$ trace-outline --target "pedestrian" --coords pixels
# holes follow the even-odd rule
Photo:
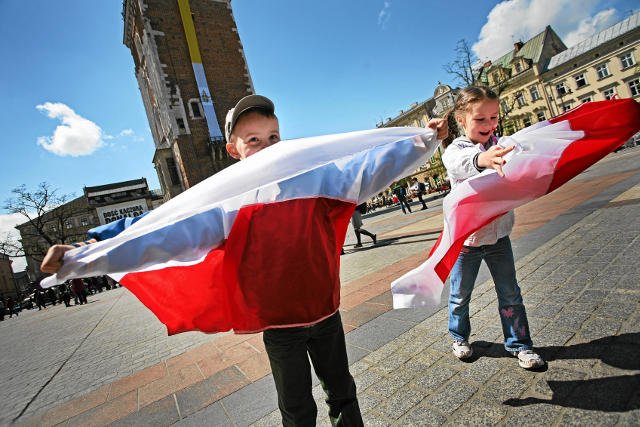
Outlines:
[[[81,305],[87,303],[86,291],[84,281],[79,278],[75,278],[71,280],[71,287],[72,291],[77,298],[78,302],[74,303],[77,305],[79,304]]]
[[[2,321],[4,320],[5,312],[5,305],[4,298],[2,297],[0,297],[0,321]]]
[[[43,291],[39,288],[35,290],[34,295],[37,307],[38,306],[39,311],[43,309],[41,308],[46,308],[45,296]]]
[[[407,214],[407,209],[409,213],[413,213],[412,212],[408,202],[406,198],[407,192],[404,186],[400,185],[396,186],[393,192],[397,199],[400,204],[403,214]]]
[[[425,185],[416,178],[414,177],[412,180],[413,184],[412,189],[413,193],[415,194],[422,205],[422,209],[420,210],[425,210],[428,208],[422,196],[426,189]]]
[[[15,309],[15,302],[13,298],[12,297],[8,297],[7,301],[7,305],[9,312],[9,316],[11,319],[14,313],[18,316],[18,312]]]
[[[71,293],[70,294],[68,283],[64,283],[66,284],[61,285],[62,290],[61,293],[62,299],[66,307],[70,307]]]
[[[357,243],[353,246],[356,248],[362,247],[361,234],[369,236],[372,240],[375,246],[377,242],[377,235],[370,232],[361,227],[363,226],[362,218],[362,214],[366,213],[367,206],[365,202],[356,207],[352,215],[351,222],[357,239]]]
[[[530,369],[542,367],[545,362],[533,349],[527,317],[520,289],[517,282],[514,259],[509,235],[514,224],[514,215],[512,210],[483,227],[468,237],[450,274],[449,331],[454,340],[453,354],[460,359],[467,359],[474,353],[469,341],[471,330],[469,314],[469,304],[481,261],[485,261],[493,278],[498,298],[498,309],[503,331],[505,349],[519,360],[521,368]],[[489,88],[472,86],[460,91],[454,107],[455,118],[466,135],[455,139],[446,149],[442,158],[453,187],[486,169],[493,169],[503,178],[502,166],[505,162],[503,156],[512,151],[513,147],[505,148],[495,145],[492,135],[497,126],[499,114],[499,97]]]
[[[56,304],[56,293],[54,289],[52,288],[48,288],[46,292],[46,295],[49,300],[54,307]]]

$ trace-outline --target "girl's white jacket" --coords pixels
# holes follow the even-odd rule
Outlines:
[[[442,157],[443,163],[447,170],[450,181],[453,189],[458,184],[473,176],[481,173],[473,164],[473,160],[476,154],[486,151],[484,144],[476,144],[470,141],[466,136],[462,136],[455,139],[447,148]],[[465,240],[464,245],[475,247],[486,245],[495,244],[497,240],[510,234],[513,227],[515,216],[512,210],[472,234]],[[488,168],[483,173],[497,173],[493,170]]]

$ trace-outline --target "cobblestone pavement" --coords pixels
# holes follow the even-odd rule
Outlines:
[[[379,244],[374,248],[363,235],[364,248],[355,251],[353,231],[349,229],[342,264],[342,308],[350,357],[367,425],[463,423],[467,424],[556,423],[563,424],[632,425],[640,423],[638,306],[640,275],[638,260],[640,149],[630,149],[611,155],[555,193],[518,210],[514,241],[518,271],[536,345],[549,362],[547,371],[525,372],[501,349],[499,320],[492,285],[488,281],[477,287],[472,304],[476,359],[470,363],[458,362],[449,351],[450,341],[446,334],[446,312],[427,313],[416,310],[390,310],[389,279],[419,263],[435,240],[441,227],[440,198],[429,201],[429,209],[404,216],[397,208],[364,216],[364,228],[378,234]],[[170,425],[179,421],[184,425],[279,425],[272,382],[260,335],[245,336],[191,333],[168,337],[163,325],[126,290],[121,288],[94,295],[87,306],[24,311],[18,317],[1,321],[0,426],[21,415],[17,424],[38,425]],[[324,403],[320,403],[318,424],[327,424]],[[316,386],[316,395],[321,402],[321,390]],[[480,281],[489,278],[483,270]]]

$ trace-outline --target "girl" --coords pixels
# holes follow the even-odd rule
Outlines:
[[[471,330],[469,315],[469,303],[481,261],[485,260],[494,281],[499,303],[499,311],[505,342],[505,349],[519,359],[519,365],[527,370],[542,367],[545,363],[541,357],[533,351],[525,308],[516,278],[514,259],[509,236],[513,226],[514,215],[511,211],[475,232],[466,240],[450,276],[451,291],[449,301],[449,331],[454,340],[452,353],[461,360],[472,356],[472,349],[468,341]],[[443,156],[443,162],[447,170],[453,187],[488,168],[494,169],[503,178],[502,166],[505,162],[503,156],[512,151],[513,147],[505,148],[495,145],[494,132],[498,124],[499,104],[498,96],[488,88],[471,86],[461,91],[458,96],[454,108],[455,119],[466,135],[457,138],[448,146]]]

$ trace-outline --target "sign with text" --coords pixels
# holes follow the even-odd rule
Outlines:
[[[105,224],[112,222],[125,217],[134,217],[148,211],[147,204],[145,199],[139,199],[131,201],[96,208],[100,223]]]

